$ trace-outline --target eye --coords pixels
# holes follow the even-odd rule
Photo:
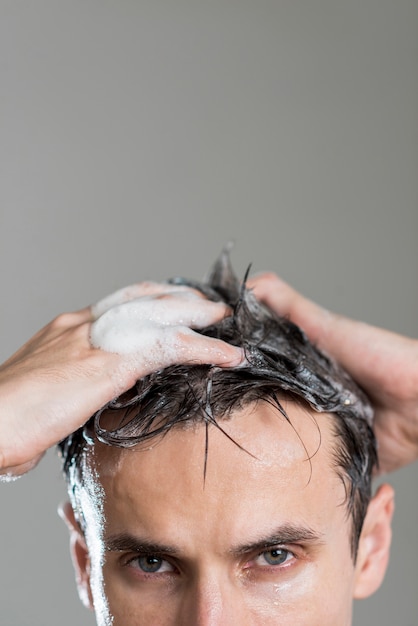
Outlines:
[[[287,549],[277,547],[261,553],[255,560],[255,564],[262,566],[278,566],[283,564],[293,559],[295,555]]]
[[[174,572],[174,567],[167,561],[160,557],[156,555],[145,555],[136,557],[129,561],[128,565],[147,574],[161,573],[170,572]]]

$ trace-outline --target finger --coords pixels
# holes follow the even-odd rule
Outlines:
[[[245,354],[242,348],[229,344],[221,340],[201,335],[188,328],[182,329],[176,332],[174,343],[177,352],[176,357],[176,362],[187,364],[208,364],[217,365],[223,367],[236,367],[242,364],[245,360]]]
[[[203,298],[203,295],[198,291],[182,285],[176,285],[146,281],[125,287],[107,296],[91,306],[91,316],[96,319],[112,308],[119,305],[141,297],[148,296],[172,294],[176,294],[184,292],[191,293],[198,297]]]
[[[140,349],[135,352],[125,354],[126,358],[123,365],[131,371],[135,371],[138,379],[155,371],[176,364],[207,364],[225,367],[235,367],[244,363],[245,357],[243,349],[231,345],[223,341],[201,335],[188,328],[164,327],[157,330],[154,334],[149,332],[143,333],[137,345]]]
[[[279,315],[286,316],[290,314],[295,299],[299,294],[289,285],[275,274],[270,272],[266,272],[255,276],[248,280],[247,285],[253,292],[256,298],[268,305]]]
[[[179,325],[188,326],[194,328],[204,328],[220,321],[225,317],[232,314],[231,309],[224,303],[207,300],[191,292],[185,292],[174,295],[172,294],[161,295],[138,300],[138,309],[136,309],[135,302],[127,303],[125,314],[130,315],[130,311],[134,311],[145,320],[150,320],[163,325]]]
[[[248,285],[252,290],[256,298],[271,308],[276,314],[289,317],[292,321],[303,329],[314,343],[321,343],[324,339],[332,320],[333,314],[303,296],[276,275],[273,273],[264,273],[254,277],[248,281]]]
[[[147,336],[154,341],[158,340],[158,333],[161,328],[169,326],[191,326],[195,328],[200,328],[212,325],[227,315],[229,310],[225,304],[208,301],[184,293],[183,297],[177,296],[164,300],[153,298],[142,298],[130,301],[108,310],[91,325],[90,334],[90,340],[93,347],[120,354],[126,354],[146,349],[143,337]]]

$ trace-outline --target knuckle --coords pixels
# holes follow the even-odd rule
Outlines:
[[[170,334],[173,339],[180,342],[189,343],[193,337],[197,338],[198,336],[194,331],[187,327],[178,327],[167,327],[166,332]]]
[[[258,281],[262,283],[268,283],[266,284],[277,282],[279,281],[278,275],[275,272],[271,271],[268,271],[261,273],[257,278]]]
[[[50,324],[51,327],[57,329],[63,329],[67,328],[76,324],[77,313],[61,313],[52,320]]]
[[[142,291],[146,293],[150,292],[154,292],[158,290],[163,288],[163,285],[155,281],[147,280],[146,281],[142,281],[136,284],[134,287],[140,292]]]

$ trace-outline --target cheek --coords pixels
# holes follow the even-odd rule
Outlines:
[[[351,610],[352,598],[350,582],[341,572],[330,570],[318,563],[311,563],[296,576],[286,579],[273,582],[260,582],[247,589],[243,599],[247,608],[247,614],[253,616],[253,623],[262,626],[267,623],[277,626],[286,626],[290,624],[302,626],[349,626],[351,622]]]

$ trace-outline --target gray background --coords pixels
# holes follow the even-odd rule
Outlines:
[[[58,312],[78,308],[123,285],[146,277],[159,279],[178,274],[201,278],[228,238],[236,241],[232,260],[241,275],[250,261],[254,270],[273,269],[310,296],[332,309],[413,336],[418,336],[417,260],[418,138],[418,2],[413,0],[199,1],[186,0],[118,1],[0,0],[0,174],[1,361]],[[93,618],[78,603],[67,546],[66,531],[54,512],[64,493],[58,462],[52,452],[36,471],[12,485],[0,485],[0,623],[5,626],[93,625]],[[417,465],[390,476],[398,494],[391,565],[384,585],[374,597],[356,606],[356,626],[413,626],[418,622]]]

